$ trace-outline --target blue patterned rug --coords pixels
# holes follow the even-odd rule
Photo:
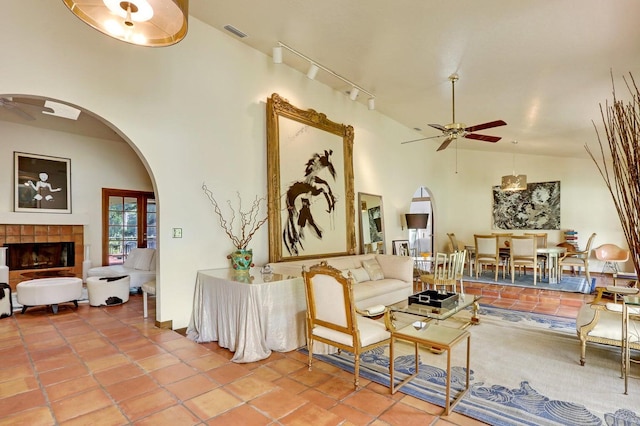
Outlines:
[[[601,345],[588,344],[586,366],[579,365],[580,352],[574,320],[483,306],[480,312],[480,325],[471,327],[471,388],[454,411],[492,425],[640,425],[640,380],[634,379],[629,380],[629,395],[623,395],[624,384],[620,377],[620,350]],[[446,356],[420,350],[419,375],[398,391],[443,407],[446,375]],[[389,367],[388,346],[365,353],[361,358],[360,376],[389,387]],[[452,396],[464,387],[466,350],[463,343],[452,351]],[[413,346],[400,342],[396,345],[396,380],[401,380],[414,371]],[[313,356],[347,371],[353,372],[353,355],[344,351],[340,354]]]
[[[507,274],[505,279],[502,279],[501,271],[498,275],[498,281],[494,281],[494,273],[491,271],[483,271],[478,278],[472,277],[464,274],[464,281],[523,287],[579,293],[589,294],[595,291],[596,279],[592,277],[590,285],[585,276],[575,276],[563,275],[561,281],[555,284],[551,284],[545,279],[541,281],[539,275],[537,278],[536,286],[533,285],[533,276],[530,271],[525,275],[516,273],[514,283],[512,283],[509,275]]]

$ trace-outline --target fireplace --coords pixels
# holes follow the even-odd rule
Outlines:
[[[7,265],[10,270],[23,270],[44,269],[62,267],[71,267],[75,266],[75,246],[74,242],[45,242],[41,243],[5,243],[4,246],[8,247],[7,258]]]

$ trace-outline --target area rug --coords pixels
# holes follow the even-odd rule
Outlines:
[[[620,376],[620,349],[594,344],[587,345],[586,366],[579,365],[580,349],[575,330],[575,321],[563,318],[481,306],[480,324],[469,328],[471,335],[471,388],[454,411],[492,425],[640,425],[640,380],[629,379],[629,395],[623,395],[624,383]],[[398,391],[440,406],[444,406],[446,371],[446,356],[420,350],[419,375]],[[389,387],[388,346],[365,353],[361,359],[360,376]],[[462,344],[452,351],[452,397],[464,386],[466,348]],[[399,342],[396,346],[396,381],[401,380],[414,371],[412,345]],[[353,372],[353,355],[343,351],[339,354],[313,356],[347,371]],[[450,320],[440,324],[452,325]],[[639,371],[631,370],[637,376]]]
[[[590,284],[584,276],[570,276],[564,275],[559,283],[550,284],[547,279],[541,280],[539,275],[535,286],[533,284],[533,277],[532,273],[522,274],[516,274],[513,284],[508,274],[504,280],[500,271],[498,277],[498,282],[494,280],[494,272],[490,271],[483,271],[478,278],[464,275],[464,281],[523,287],[579,293],[590,294],[595,290],[596,279],[592,278]]]

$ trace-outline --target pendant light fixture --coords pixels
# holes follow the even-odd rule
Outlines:
[[[187,32],[188,8],[188,0],[132,0],[128,1],[112,0],[62,0],[65,4],[76,16],[95,29],[113,38],[129,43],[142,46],[159,47],[172,45],[183,39]]]
[[[512,175],[507,175],[502,177],[501,184],[501,190],[506,191],[519,191],[527,189],[527,182],[526,175],[516,175],[515,170],[515,146],[518,142],[514,140],[512,143],[514,145],[513,160],[513,170]]]

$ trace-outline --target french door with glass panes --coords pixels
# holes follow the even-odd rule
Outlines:
[[[124,263],[132,248],[142,247],[156,248],[156,241],[157,213],[154,193],[126,190],[111,189],[103,188],[103,232],[102,265],[115,265]]]

